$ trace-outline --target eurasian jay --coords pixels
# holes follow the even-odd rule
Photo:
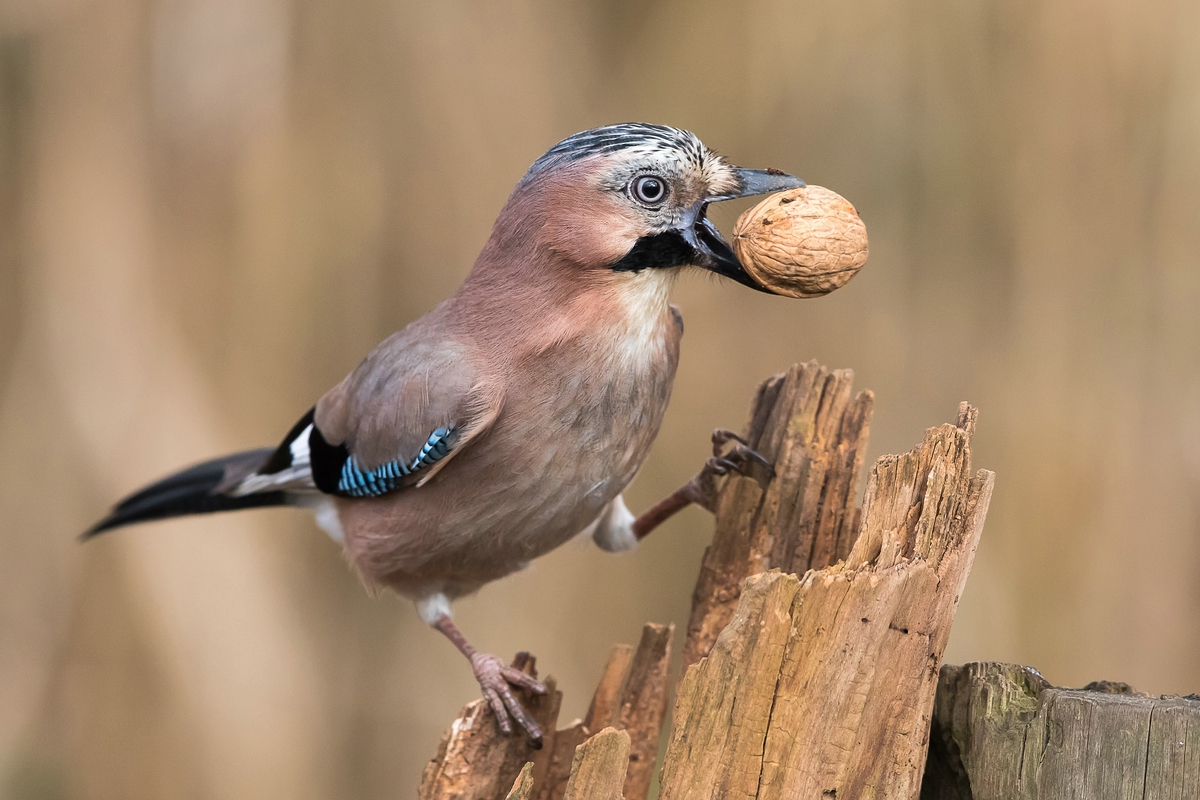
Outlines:
[[[199,513],[277,505],[306,506],[366,580],[412,598],[423,621],[446,635],[467,658],[502,731],[511,733],[514,719],[537,744],[542,734],[510,689],[514,686],[544,693],[542,684],[491,655],[475,650],[451,620],[451,601],[507,575],[581,533],[613,552],[631,548],[659,523],[691,502],[713,509],[716,477],[732,471],[763,474],[766,464],[730,432],[714,432],[714,454],[695,479],[637,519],[621,500],[659,430],[671,391],[684,326],[679,310],[668,301],[672,283],[685,266],[699,267],[760,290],[705,214],[709,203],[804,186],[803,181],[775,170],[751,170],[731,166],[690,132],[670,127],[632,123],[601,127],[570,136],[539,157],[513,190],[471,272],[453,296],[384,342],[297,422],[278,447],[251,450],[208,461],[163,479],[126,498],[85,537],[131,523]]]

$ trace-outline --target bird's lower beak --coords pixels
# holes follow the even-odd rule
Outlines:
[[[701,211],[692,228],[683,234],[694,249],[694,266],[707,270],[731,279],[748,287],[770,293],[748,274],[732,249],[705,214],[706,206]]]
[[[806,186],[805,181],[774,169],[758,170],[734,168],[741,186],[730,192],[709,196],[701,207],[692,228],[684,234],[696,252],[695,266],[711,271],[754,289],[767,293],[772,293],[756,281],[747,273],[732,249],[706,215],[708,203],[777,192]]]

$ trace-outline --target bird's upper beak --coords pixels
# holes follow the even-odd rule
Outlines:
[[[732,249],[706,215],[708,203],[772,193],[806,186],[803,180],[774,169],[760,170],[733,168],[739,184],[732,190],[707,196],[701,203],[692,227],[682,233],[696,251],[695,265],[731,279],[751,288],[770,293],[746,272]]]
[[[732,170],[739,184],[732,191],[710,194],[705,202],[716,202],[778,192],[806,186],[805,181],[775,169],[758,170],[735,167]]]

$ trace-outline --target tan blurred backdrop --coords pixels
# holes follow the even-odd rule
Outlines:
[[[628,498],[636,511],[677,486],[701,464],[710,428],[741,425],[756,380],[801,359],[852,367],[877,397],[871,455],[904,450],[967,398],[982,408],[975,461],[998,472],[994,503],[947,657],[1031,663],[1060,685],[1119,678],[1150,692],[1200,691],[1200,8],[1182,0],[1017,0],[830,3],[606,0],[596,3],[328,0],[0,0],[0,798],[408,798],[443,726],[478,691],[463,660],[395,597],[370,597],[305,513],[270,510],[129,528],[81,547],[74,537],[120,495],[175,467],[228,450],[272,443],[381,338],[429,309],[463,278],[513,184],[532,160],[564,135],[610,121],[643,120],[688,127],[739,164],[780,167],[850,197],[871,230],[872,260],[851,285],[820,301],[785,301],[693,275],[677,287],[688,328],[673,403],[656,446]],[[615,558],[576,542],[460,605],[459,622],[481,647],[505,654],[528,647],[566,691],[566,716],[580,714],[611,642],[634,640],[643,620],[683,622],[710,521],[689,510],[634,553]],[[713,214],[727,230],[740,206]]]

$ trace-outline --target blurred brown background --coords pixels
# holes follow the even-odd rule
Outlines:
[[[1154,693],[1200,689],[1200,7],[1176,0],[1021,0],[829,3],[605,0],[596,3],[327,0],[1,0],[0,14],[0,798],[408,798],[443,726],[478,691],[463,660],[395,597],[370,597],[305,513],[276,510],[142,526],[81,546],[74,537],[120,495],[173,468],[229,450],[271,443],[380,339],[430,308],[463,278],[509,191],[531,161],[564,135],[610,121],[643,120],[688,127],[739,164],[784,168],[851,198],[871,230],[872,261],[848,287],[815,302],[771,298],[693,275],[676,292],[688,324],[674,400],[658,443],[628,499],[639,510],[687,479],[702,461],[710,428],[741,425],[756,381],[800,359],[852,367],[877,397],[872,454],[905,450],[967,398],[982,408],[975,463],[998,471],[995,499],[947,658],[1000,659],[1033,664],[1060,685],[1113,677]],[[576,542],[460,605],[459,622],[481,647],[505,654],[528,647],[566,688],[566,718],[581,713],[611,642],[633,641],[643,620],[683,622],[710,521],[689,510],[634,553],[615,558]],[[727,231],[740,206],[713,214]]]

